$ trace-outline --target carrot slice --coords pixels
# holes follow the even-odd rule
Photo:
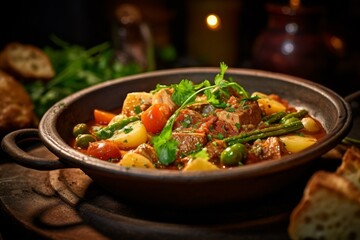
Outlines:
[[[112,118],[116,116],[116,114],[109,112],[97,109],[94,109],[94,114],[95,122],[98,124],[107,125],[112,119]]]

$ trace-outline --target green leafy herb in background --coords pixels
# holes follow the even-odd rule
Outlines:
[[[54,78],[47,82],[41,81],[36,81],[25,85],[35,105],[35,112],[39,118],[54,104],[63,98],[75,92],[90,86],[109,80],[141,72],[140,66],[136,64],[122,64],[114,59],[114,50],[108,42],[103,43],[88,49],[81,46],[69,44],[52,35],[52,39],[59,48],[45,47],[44,50],[49,57],[53,65],[56,74]]]

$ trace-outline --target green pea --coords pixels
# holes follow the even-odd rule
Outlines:
[[[226,166],[234,166],[241,165],[243,160],[245,159],[247,155],[247,151],[245,145],[244,145],[240,143],[237,143],[233,145],[226,148],[221,154],[220,159],[223,165],[224,164]]]
[[[90,142],[94,142],[97,141],[96,137],[90,134],[80,134],[76,137],[75,141],[75,145],[83,149],[87,149],[89,145]]]
[[[80,124],[75,125],[73,129],[73,136],[76,137],[80,134],[85,134],[89,133],[88,127],[87,124],[83,123],[78,123]]]

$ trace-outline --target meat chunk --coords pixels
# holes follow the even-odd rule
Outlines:
[[[150,105],[151,107],[152,99],[153,95],[149,93],[145,92],[133,92],[128,94],[124,101],[122,109],[122,113],[126,115],[127,116],[133,116],[139,114],[139,112],[146,110]]]
[[[172,90],[170,89],[161,89],[161,90],[157,92],[153,95],[152,102],[153,106],[154,104],[163,103],[169,106],[171,112],[173,112],[175,111],[177,107],[175,103],[172,100]]]
[[[172,135],[173,139],[174,139],[179,143],[178,146],[178,152],[180,155],[190,153],[194,151],[202,149],[202,147],[204,147],[207,142],[207,138],[205,133],[185,132],[173,132]]]
[[[284,145],[278,137],[270,137],[265,140],[259,140],[255,141],[249,152],[249,156],[246,164],[256,163],[257,162],[267,160],[272,160],[281,158],[284,155],[288,154],[288,153]]]
[[[216,165],[219,161],[221,153],[227,148],[225,147],[227,147],[224,141],[220,140],[214,140],[216,141],[208,142],[206,146],[206,147],[208,155],[209,155],[210,161],[214,162]]]
[[[216,111],[216,114],[219,119],[219,120],[224,121],[230,124],[235,129],[241,127],[239,126],[247,125],[251,125],[255,126],[260,123],[261,119],[261,115],[262,113],[260,108],[257,102],[255,101],[250,101],[243,106],[239,107],[238,106],[229,108],[228,109]]]
[[[180,112],[174,123],[173,128],[177,130],[177,131],[181,131],[183,129],[194,129],[198,128],[203,118],[203,117],[199,112],[189,109],[184,109],[180,111]]]
[[[156,163],[158,161],[158,157],[154,148],[150,145],[146,143],[142,143],[144,144],[140,144],[133,152],[141,155],[145,157],[151,161],[151,162]]]
[[[210,134],[212,138],[220,139],[225,138],[232,136],[238,135],[239,134],[239,130],[235,124],[235,126],[225,121],[217,120],[214,124],[210,133],[208,134]]]

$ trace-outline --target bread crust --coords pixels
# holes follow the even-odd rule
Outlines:
[[[345,153],[341,164],[337,170],[336,173],[346,178],[350,181],[359,189],[360,189],[360,149],[356,148],[357,147],[351,146]]]
[[[0,137],[2,137],[6,134],[10,132],[21,128],[32,127],[37,127],[38,120],[34,112],[34,106],[29,95],[21,83],[8,74],[0,70],[0,132]]]
[[[316,172],[310,179],[305,187],[303,197],[291,213],[288,231],[290,238],[294,240],[301,239],[360,239],[360,190],[359,186],[360,166],[360,150],[354,146],[348,149],[343,157],[343,161],[341,165],[335,173],[320,171]]]
[[[1,69],[16,77],[20,80],[48,80],[54,77],[55,73],[51,62],[48,56],[39,48],[35,46],[28,44],[23,44],[16,42],[11,43],[7,44],[0,54],[0,69]]]
[[[360,237],[360,231],[359,227],[360,221],[360,193],[352,183],[338,174],[320,171],[313,175],[305,189],[303,198],[293,211],[290,217],[290,222],[288,230],[291,239],[352,239],[351,236],[355,236]]]

